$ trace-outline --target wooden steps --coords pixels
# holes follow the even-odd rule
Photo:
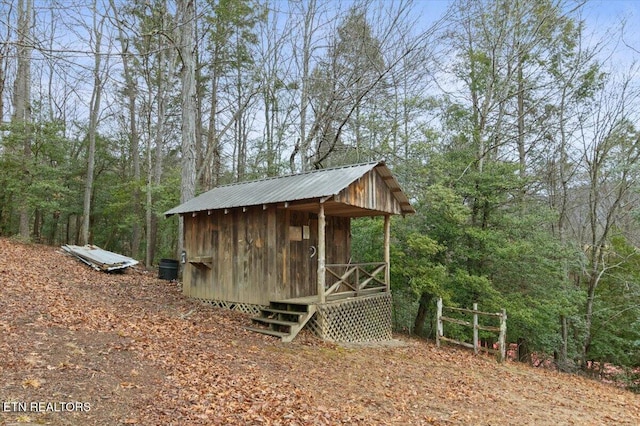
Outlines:
[[[259,327],[245,327],[246,330],[276,337],[280,337],[283,342],[291,342],[305,325],[311,318],[315,312],[316,308],[314,304],[297,303],[289,301],[271,301],[269,307],[261,308],[260,315],[252,318],[252,322]]]

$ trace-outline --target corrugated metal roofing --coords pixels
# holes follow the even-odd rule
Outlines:
[[[414,211],[405,195],[400,190],[399,185],[383,161],[328,169],[323,169],[297,174],[239,183],[217,187],[165,212],[166,216],[193,212],[260,205],[319,198],[335,195],[378,166],[383,177],[390,177],[386,181],[390,188],[402,206],[403,211],[410,214]]]
[[[74,245],[65,245],[61,247],[66,251],[97,270],[110,271],[126,268],[137,264],[139,262],[129,257],[105,250],[93,245],[80,246]]]

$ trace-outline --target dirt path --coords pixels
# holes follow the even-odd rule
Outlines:
[[[176,425],[254,424],[287,425],[333,424],[492,425],[517,424],[546,425],[640,425],[640,396],[587,379],[508,363],[499,366],[493,359],[450,348],[437,349],[430,343],[398,337],[401,344],[345,347],[321,342],[304,332],[290,345],[242,330],[250,322],[247,316],[217,309],[183,298],[176,286],[139,269],[112,275],[93,271],[55,248],[21,244],[0,238],[0,424],[25,423],[63,425],[171,424]]]

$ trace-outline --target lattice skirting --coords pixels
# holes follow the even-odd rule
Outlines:
[[[217,300],[211,300],[207,299],[195,298],[195,300],[212,305],[219,308],[227,309],[244,313],[252,315],[258,315],[262,306],[250,304]]]
[[[392,336],[392,300],[391,293],[387,292],[374,295],[319,304],[314,316],[306,326],[324,340],[339,342],[365,342],[391,340]]]

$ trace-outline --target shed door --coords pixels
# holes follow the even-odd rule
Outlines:
[[[314,295],[317,293],[317,263],[318,259],[317,250],[318,236],[317,215],[301,212],[291,212],[289,232],[290,256],[289,271],[291,290],[290,297],[300,297]]]

